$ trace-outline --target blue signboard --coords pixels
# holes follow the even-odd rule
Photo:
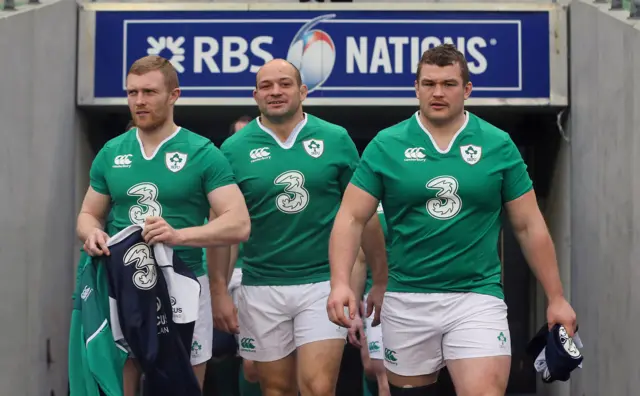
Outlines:
[[[135,60],[148,54],[158,54],[169,59],[178,71],[183,98],[210,99],[212,104],[245,98],[250,105],[257,71],[267,61],[274,58],[286,58],[297,66],[310,90],[309,98],[334,99],[339,102],[349,98],[354,101],[370,99],[415,99],[414,85],[416,66],[424,50],[443,43],[453,43],[467,57],[473,87],[472,98],[509,99],[537,99],[550,97],[550,11],[357,11],[97,11],[95,17],[93,98],[125,98],[126,73]]]

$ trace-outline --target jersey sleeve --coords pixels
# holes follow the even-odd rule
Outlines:
[[[105,195],[109,195],[109,191],[105,176],[107,167],[106,154],[106,149],[103,147],[98,153],[94,159],[91,166],[90,171],[90,185],[92,189],[101,194]]]
[[[507,137],[502,149],[503,151],[504,168],[503,173],[502,198],[503,202],[508,202],[516,199],[528,192],[534,187],[527,171],[527,167],[517,147],[510,137]]]
[[[352,177],[354,172],[358,165],[359,159],[359,154],[357,149],[353,141],[345,130],[343,137],[342,147],[343,149],[344,161],[342,169],[340,170],[339,181],[341,192],[344,192]]]
[[[230,164],[222,153],[213,143],[209,143],[205,148],[205,152],[203,158],[204,163],[203,186],[204,189],[207,194],[220,187],[236,183],[235,178]]]
[[[350,182],[357,187],[367,192],[378,200],[382,200],[383,191],[383,187],[381,174],[376,165],[382,163],[382,153],[380,149],[380,143],[374,138],[368,145],[364,151],[358,166]]]

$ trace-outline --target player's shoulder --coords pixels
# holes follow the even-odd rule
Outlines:
[[[418,127],[417,121],[415,119],[415,115],[413,115],[406,119],[379,131],[376,135],[372,140],[376,144],[380,145],[383,147],[385,147],[387,143],[391,143],[395,141],[401,140],[405,136],[413,129]]]
[[[214,148],[215,146],[213,142],[208,138],[185,128],[181,127],[180,130],[176,136],[176,143],[184,144],[192,150],[196,151],[205,148]]]
[[[114,150],[118,150],[126,146],[133,144],[137,144],[137,128],[133,128],[107,141],[103,146],[102,151],[109,152]]]
[[[473,133],[480,136],[485,145],[502,145],[511,141],[509,133],[503,130],[483,119],[468,111],[468,118],[467,127],[471,128]]]
[[[313,115],[306,113],[307,123],[305,127],[314,129],[314,131],[319,133],[326,137],[334,137],[339,139],[349,137],[348,131],[344,127],[334,123],[328,121]]]

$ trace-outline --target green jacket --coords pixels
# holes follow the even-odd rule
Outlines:
[[[110,317],[106,268],[95,262],[83,251],[78,267],[76,286],[73,297],[73,309],[71,319],[69,346],[69,372],[70,396],[101,396],[100,389],[105,396],[123,396],[122,372],[127,356],[127,352],[119,348],[114,341],[110,325]]]

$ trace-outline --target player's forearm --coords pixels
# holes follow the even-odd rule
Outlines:
[[[364,255],[359,254],[355,262],[351,273],[350,280],[350,285],[352,290],[356,296],[356,299],[361,300],[364,292],[366,281],[366,264],[364,260]]]
[[[230,247],[230,255],[228,272],[227,281],[229,282],[233,274],[237,260],[238,260],[239,246],[237,245],[233,245],[231,246]]]
[[[238,244],[247,240],[250,232],[250,222],[248,217],[242,216],[238,216],[231,211],[225,213],[202,226],[186,228],[179,230],[180,238],[180,245],[192,247],[209,247]]]
[[[563,296],[563,289],[560,277],[554,245],[549,233],[544,223],[540,224],[534,224],[516,232],[516,235],[519,241],[525,257],[531,269],[538,280],[541,284],[549,301]]]
[[[331,273],[331,286],[341,284],[350,285],[350,276],[359,251],[364,224],[359,223],[353,216],[341,210],[337,214],[331,234],[329,248],[329,257]]]
[[[206,249],[207,268],[208,270],[210,285],[210,290],[212,294],[223,292],[226,292],[229,279],[228,275],[230,271],[231,264],[230,263],[230,246],[219,246]]]
[[[388,269],[386,253],[384,236],[378,216],[374,215],[367,223],[362,234],[362,248],[366,257],[366,261],[371,271],[371,277],[374,284],[382,285],[386,285],[388,280]]]
[[[77,221],[76,232],[79,239],[83,242],[85,242],[89,236],[96,228],[103,229],[103,225],[101,221],[94,216],[88,213],[81,212],[78,216]]]

